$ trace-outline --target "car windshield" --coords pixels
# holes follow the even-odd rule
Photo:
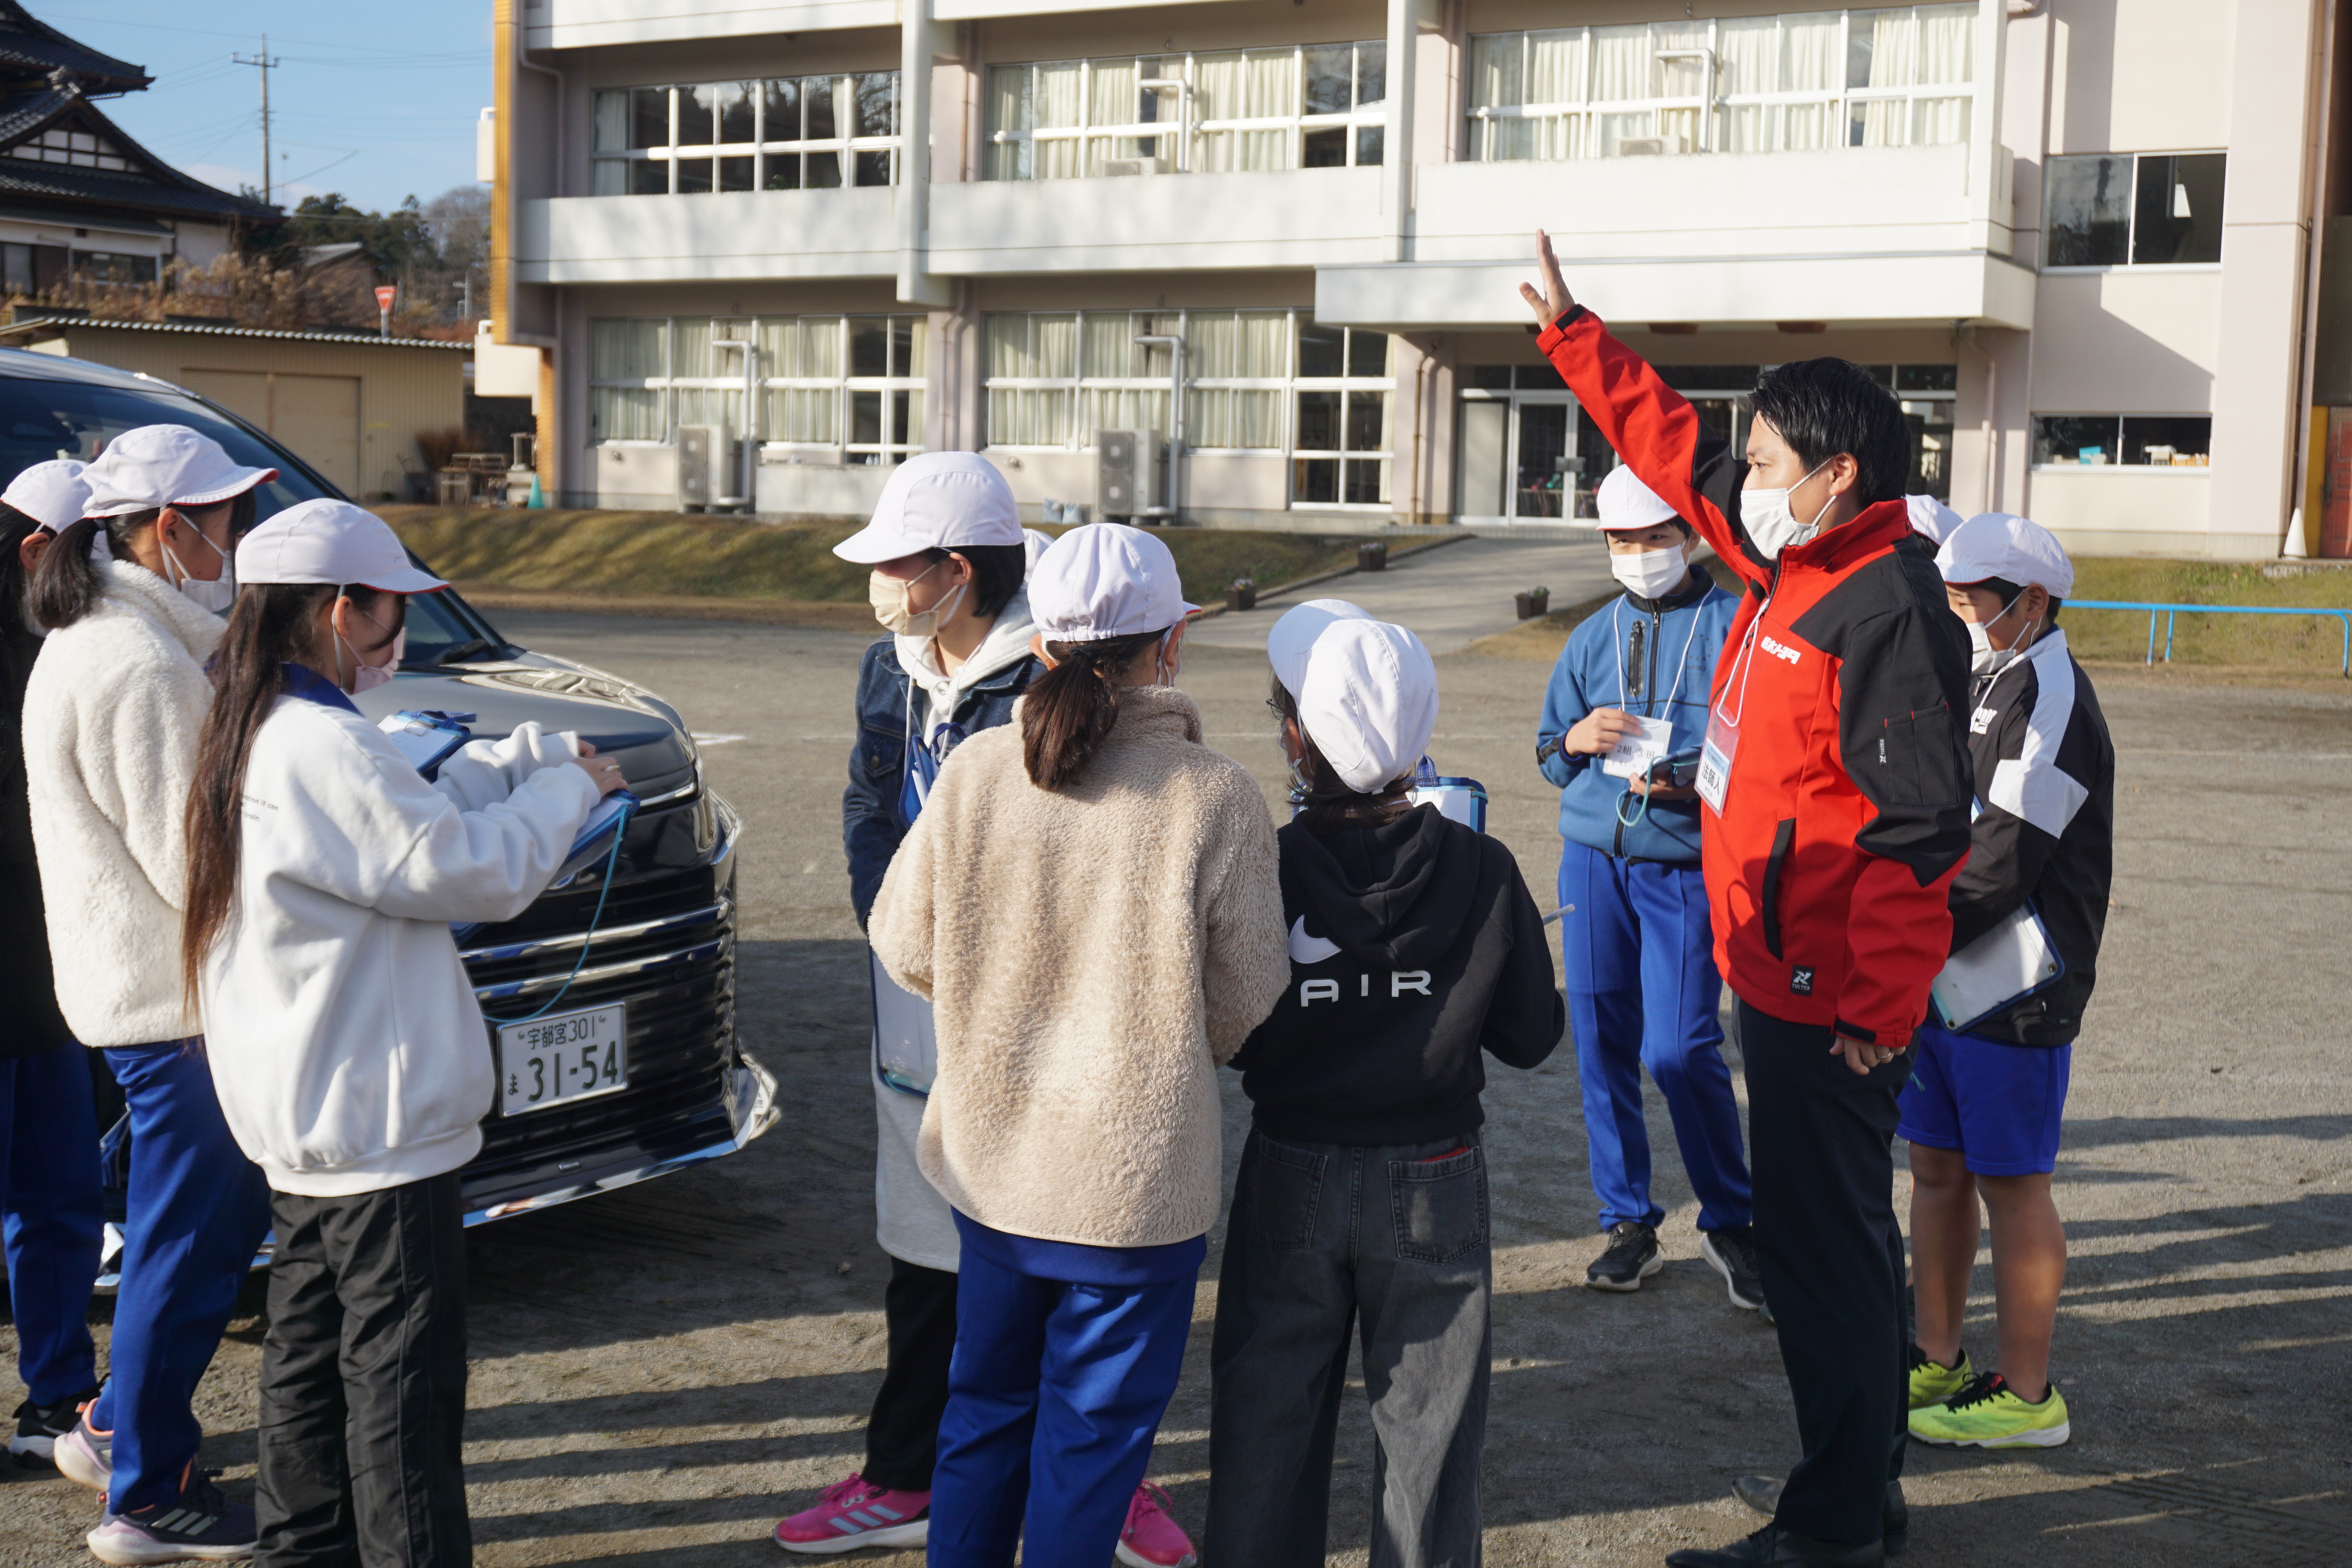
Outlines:
[[[92,459],[116,437],[134,427],[159,423],[184,424],[217,441],[232,458],[244,466],[278,468],[279,476],[257,489],[256,521],[295,503],[336,493],[250,429],[196,398],[159,384],[135,388],[71,380],[0,375],[0,487],[33,463],[58,458]],[[505,656],[510,648],[487,621],[453,593],[413,596],[408,605],[405,668],[426,668],[446,662]]]

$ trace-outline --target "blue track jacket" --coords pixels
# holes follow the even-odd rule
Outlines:
[[[1549,680],[1538,742],[1557,739],[1594,710],[1614,707],[1644,718],[1670,717],[1675,729],[1669,754],[1678,762],[1695,758],[1704,737],[1711,681],[1739,600],[1716,584],[1705,567],[1695,563],[1693,586],[1653,602],[1627,594],[1578,625],[1565,645]],[[1621,826],[1619,805],[1633,818],[1641,797],[1628,797],[1625,780],[1603,772],[1595,757],[1555,752],[1540,765],[1545,777],[1562,789],[1559,828],[1564,838],[1617,857],[1696,866],[1701,856],[1697,799],[1654,802],[1634,826]]]

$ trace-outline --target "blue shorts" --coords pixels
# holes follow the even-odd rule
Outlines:
[[[2070,1077],[2071,1047],[2036,1047],[1997,1042],[1923,1024],[1914,1047],[1913,1076],[1900,1095],[1899,1135],[1916,1144],[1964,1153],[1966,1168],[1976,1175],[2002,1176],[2052,1173],[2060,1145],[2063,1112]]]

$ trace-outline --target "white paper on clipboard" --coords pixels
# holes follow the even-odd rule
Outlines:
[[[910,1095],[927,1096],[936,1077],[937,1049],[931,1001],[903,989],[891,979],[878,957],[869,951],[875,1024],[874,1038],[877,1070],[887,1087]]]
[[[1938,1022],[1946,1028],[1958,1033],[2059,978],[2064,968],[2037,912],[2025,904],[1949,959],[1930,987],[1930,1003]]]

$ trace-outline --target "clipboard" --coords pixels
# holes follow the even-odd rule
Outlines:
[[[1962,1033],[2053,984],[2066,970],[2038,913],[2029,901],[1949,959],[1929,988],[1930,1011],[1936,1022],[1951,1032]]]
[[[877,956],[869,950],[869,969],[873,1004],[876,1071],[883,1083],[897,1092],[927,1099],[937,1074],[937,1046],[931,1001],[901,988],[890,977]]]
[[[589,866],[604,858],[611,852],[611,837],[623,830],[627,820],[640,804],[639,798],[627,789],[617,789],[604,795],[592,810],[549,887],[559,888]]]
[[[469,725],[476,714],[436,710],[400,710],[380,721],[379,728],[416,771],[429,782],[436,776],[438,766],[471,739]]]

